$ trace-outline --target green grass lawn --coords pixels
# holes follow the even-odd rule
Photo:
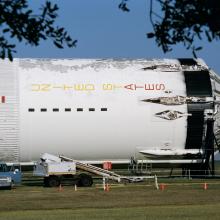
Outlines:
[[[161,219],[170,220],[178,219],[185,220],[215,219],[219,219],[219,212],[218,210],[220,207],[219,205],[194,205],[190,207],[186,205],[178,206],[173,205],[171,206],[157,206],[139,207],[123,208],[87,209],[89,208],[75,210],[71,209],[46,210],[42,211],[41,210],[21,211],[14,211],[10,213],[8,212],[1,213],[1,219],[9,220],[14,219],[24,220],[28,219],[33,220],[58,220],[62,219],[67,220],[67,219],[76,220],[89,220],[87,219],[96,220],[120,220],[124,219],[131,220],[147,220],[145,219],[154,220]]]
[[[208,190],[203,189],[204,180],[192,180],[174,181],[158,180],[165,182],[166,186],[164,191],[154,189],[153,183],[140,185],[142,184],[121,185],[117,187],[112,187],[109,192],[105,192],[100,188],[95,187],[87,188],[80,188],[75,192],[73,187],[69,186],[65,186],[61,192],[56,188],[45,188],[41,186],[21,186],[9,191],[0,191],[0,220],[26,220],[38,220],[45,219],[50,220],[62,219],[93,220],[127,219],[144,220],[148,219],[152,220],[157,219],[179,219],[184,220],[197,219],[201,220],[206,219],[220,219],[220,180],[208,180]]]

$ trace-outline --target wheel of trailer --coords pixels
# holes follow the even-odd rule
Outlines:
[[[44,177],[44,187],[49,187],[49,183],[48,180],[49,178],[48,177]]]
[[[79,180],[78,185],[80,186],[87,187],[91,187],[93,184],[93,180],[91,176],[83,173],[79,175]]]
[[[60,185],[60,178],[56,176],[49,176],[47,180],[47,185],[50,187],[56,187]]]

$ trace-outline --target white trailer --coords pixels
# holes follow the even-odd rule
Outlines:
[[[39,176],[44,177],[44,185],[52,187],[60,185],[63,178],[67,177],[72,179],[73,184],[86,187],[92,186],[93,180],[90,174],[94,174],[100,176],[101,176],[105,179],[110,179],[119,182],[123,181],[132,182],[138,182],[144,179],[149,178],[156,178],[152,176],[144,177],[126,176],[120,175],[114,172],[89,164],[85,163],[63,156],[56,156],[46,153],[44,153],[41,157],[40,161],[35,164],[34,172],[34,176]],[[82,171],[86,172],[88,173],[82,173]],[[80,173],[77,171],[81,171]]]
[[[67,177],[72,179],[72,182],[78,185],[85,186],[91,186],[93,183],[91,176],[90,176],[86,174],[82,174],[78,175],[76,168],[76,162],[74,161],[65,161],[59,157],[50,154],[44,153],[46,154],[43,154],[39,162],[36,163],[34,167],[34,176],[39,176],[44,177],[44,185],[47,186],[51,187],[58,186],[61,184],[62,179]]]

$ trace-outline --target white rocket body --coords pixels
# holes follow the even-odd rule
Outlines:
[[[59,154],[81,160],[127,160],[132,157],[149,156],[173,156],[202,153],[202,146],[187,147],[187,135],[189,135],[188,120],[192,115],[188,108],[189,100],[199,102],[198,97],[202,98],[203,102],[209,103],[218,100],[219,83],[218,78],[214,73],[209,73],[212,95],[195,95],[188,97],[186,82],[186,71],[196,72],[201,71],[208,71],[207,67],[201,60],[197,60],[197,65],[181,65],[178,60],[95,60],[77,59],[73,60],[63,59],[15,59],[13,63],[6,61],[0,61],[0,94],[3,98],[0,104],[0,160],[9,161],[19,161],[23,162],[37,160],[42,153]],[[213,104],[216,106],[203,108],[204,121],[207,113],[218,115],[218,104]],[[203,130],[200,139],[204,139],[205,130]],[[216,120],[215,129],[216,133],[218,128]]]

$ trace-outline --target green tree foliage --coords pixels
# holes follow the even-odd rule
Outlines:
[[[63,48],[64,45],[67,45],[68,47],[72,47],[76,46],[77,40],[73,40],[68,34],[63,27],[55,27],[55,21],[57,17],[58,6],[48,1],[41,7],[39,15],[34,14],[34,12],[30,9],[28,4],[28,0],[0,0],[0,58],[5,59],[3,58],[8,57],[11,61],[13,58],[13,54],[16,53],[15,47],[16,47],[15,43],[12,43],[7,40],[8,38],[12,39],[13,38],[17,39],[19,42],[24,41],[28,44],[34,46],[38,46],[41,40],[49,39],[53,41],[54,45],[59,48]]]
[[[183,43],[187,49],[191,49],[194,56],[196,57],[196,52],[203,48],[195,45],[195,38],[201,40],[205,38],[210,42],[220,39],[220,0],[151,0],[147,2],[149,2],[150,16],[150,20],[153,27],[153,32],[147,34],[147,38],[155,38],[157,45],[161,47],[165,53],[172,50],[172,46],[179,43]],[[122,0],[119,6],[120,9],[124,11],[129,11],[127,4],[128,0]],[[157,7],[154,6],[157,4]]]

